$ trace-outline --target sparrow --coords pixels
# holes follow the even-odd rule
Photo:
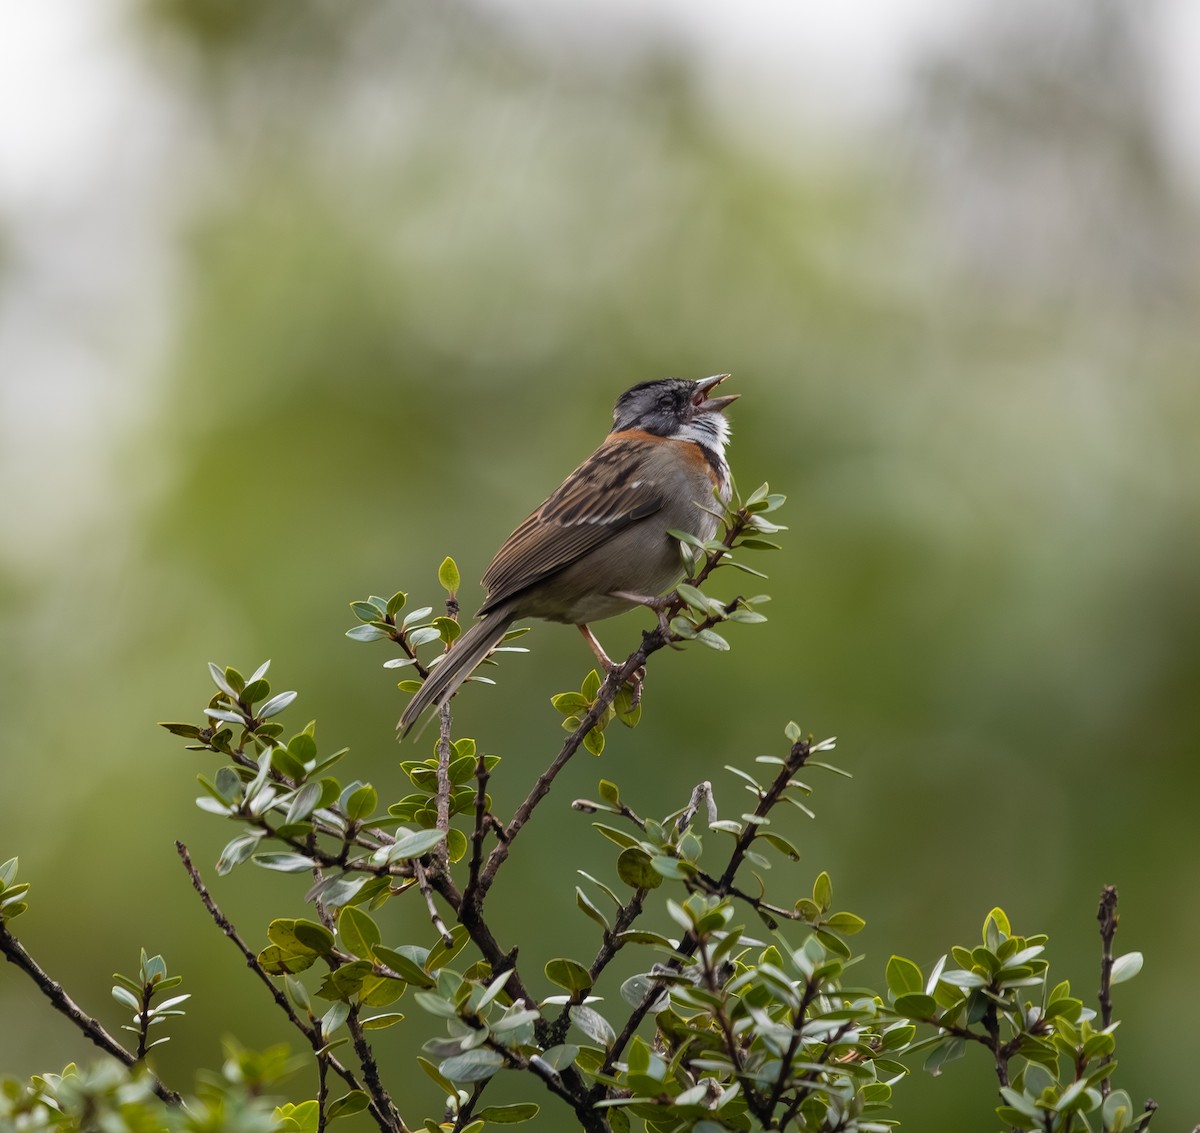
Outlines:
[[[739,395],[712,396],[728,373],[695,380],[669,378],[637,384],[620,395],[615,404],[612,428],[601,445],[505,540],[482,578],[487,598],[476,614],[478,620],[443,654],[404,711],[396,728],[404,737],[427,707],[444,705],[499,642],[515,620],[529,617],[578,626],[606,672],[614,667],[588,626],[591,622],[616,615],[641,604],[662,610],[662,593],[684,575],[678,541],[668,531],[685,531],[704,541],[714,536],[718,521],[711,508],[714,493],[725,504],[733,491],[725,450],[730,431],[723,412]]]

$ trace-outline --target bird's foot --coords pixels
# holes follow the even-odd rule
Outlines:
[[[623,688],[629,688],[631,693],[628,711],[633,711],[641,702],[646,674],[646,668],[643,663],[626,678]]]
[[[606,676],[610,675],[621,666],[609,658],[594,635],[586,624],[579,624],[578,629],[588,642]],[[630,711],[640,703],[646,672],[644,663],[633,671],[626,679],[623,687],[630,687],[632,695]],[[654,598],[646,601],[659,601]]]

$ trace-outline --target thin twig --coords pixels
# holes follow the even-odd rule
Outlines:
[[[425,900],[427,908],[432,924],[441,937],[444,944],[448,948],[453,946],[453,937],[439,913],[433,898],[433,891],[431,887],[428,873],[418,860],[414,859],[412,864],[419,888]]]
[[[1111,978],[1114,961],[1112,945],[1119,924],[1118,903],[1118,890],[1109,884],[1103,888],[1097,915],[1102,943],[1102,954],[1099,996],[1102,1029],[1106,1029],[1112,1024]],[[1110,1079],[1106,1077],[1099,1083],[1102,1096],[1107,1097],[1111,1089]],[[1109,1053],[1101,1059],[1100,1065],[1106,1065],[1114,1059]]]
[[[318,1123],[317,1128],[319,1133],[323,1133],[327,1125],[327,1119],[326,1110],[328,1102],[328,1086],[327,1079],[328,1063],[326,1055],[319,1055],[317,1059],[318,1080],[317,1099]]]
[[[438,760],[436,783],[436,829],[448,833],[450,825],[450,810],[452,785],[449,775],[449,767],[454,751],[451,741],[452,717],[449,701],[439,708],[439,736],[436,749]],[[437,849],[435,855],[439,868],[446,869],[449,861],[447,841],[443,841]]]
[[[1144,1104],[1143,1111],[1139,1117],[1138,1121],[1131,1133],[1144,1133],[1158,1109],[1158,1103],[1152,1098],[1148,1098]],[[1200,1126],[1196,1126],[1192,1133],[1200,1133]]]
[[[67,994],[64,989],[39,966],[4,924],[0,921],[0,948],[7,960],[26,973],[56,1010],[63,1015],[93,1043],[131,1069],[138,1064],[138,1058],[128,1050],[97,1021],[81,1009]],[[160,1099],[171,1105],[179,1105],[182,1101],[180,1095],[170,1089],[155,1075],[147,1070],[153,1090]]]
[[[555,1071],[538,1056],[527,1058],[490,1038],[484,1045],[501,1055],[510,1068],[531,1072],[542,1081],[551,1092],[564,1101],[573,1109],[583,1133],[609,1133],[609,1126],[601,1111],[595,1109],[581,1078],[575,1070]]]
[[[464,901],[469,904],[473,904],[483,862],[483,846],[489,826],[488,818],[497,826],[500,824],[490,814],[487,807],[487,788],[490,775],[484,755],[481,750],[477,756],[475,775],[476,780],[475,817],[472,839],[472,851],[468,872],[468,878],[463,897]]]
[[[352,1038],[354,1048],[362,1066],[368,1094],[372,1100],[372,1111],[378,1110],[386,1123],[382,1126],[397,1133],[411,1133],[401,1117],[380,1078],[373,1050],[366,1039],[359,1015],[359,1007],[352,1004],[347,1020],[347,1027]]]
[[[234,926],[216,904],[193,863],[186,845],[176,840],[177,852],[194,888],[213,921],[242,954],[248,967],[268,989],[274,1000],[290,1021],[304,1036],[315,1051],[325,1044],[318,1028],[306,1023],[295,1011],[283,990],[277,986],[258,961],[257,956],[246,944]],[[329,1067],[353,1089],[363,1089],[357,1077],[331,1054],[328,1058]],[[383,1130],[392,1128],[383,1122],[383,1114],[376,1112],[371,1110]]]

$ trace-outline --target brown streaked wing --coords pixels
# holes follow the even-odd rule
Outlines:
[[[568,477],[562,485],[507,538],[482,579],[489,596],[478,613],[484,613],[521,591],[577,561],[626,526],[659,510],[665,501],[661,485],[646,476],[647,459],[654,444],[638,438],[605,443]]]

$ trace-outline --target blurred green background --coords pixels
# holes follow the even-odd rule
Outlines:
[[[261,945],[268,916],[300,914],[304,882],[251,869],[218,881],[211,867],[229,831],[193,807],[198,760],[153,722],[198,717],[211,659],[249,670],[269,655],[275,687],[302,691],[285,720],[353,753],[343,770],[400,793],[398,762],[429,745],[396,747],[391,729],[403,703],[379,649],[346,641],[349,599],[402,588],[435,602],[437,562],[452,553],[472,586],[508,530],[603,437],[617,392],[647,378],[732,371],[735,475],[788,493],[786,549],[769,561],[770,623],[732,633],[734,651],[656,657],[642,726],[564,774],[496,892],[497,931],[534,965],[555,954],[592,955],[591,923],[567,911],[576,865],[607,873],[610,854],[568,802],[611,777],[644,812],[673,810],[706,777],[726,810],[742,804],[724,765],[780,749],[788,719],[838,743],[857,779],[819,784],[816,821],[796,830],[805,859],[772,875],[783,897],[830,870],[839,904],[865,916],[863,980],[879,983],[891,950],[928,965],[1000,903],[1021,932],[1049,932],[1056,973],[1090,996],[1098,980],[1095,904],[1104,882],[1122,891],[1120,949],[1146,952],[1145,972],[1119,994],[1121,1085],[1159,1100],[1170,1129],[1200,1121],[1184,1019],[1198,1010],[1197,706],[1200,659],[1200,162],[1194,62],[1200,25],[1186,1],[857,5],[853,19],[786,4],[414,4],[367,0],[109,0],[91,5],[6,7],[0,64],[0,860],[19,853],[34,907],[16,924],[25,943],[82,1004],[116,1027],[109,974],[136,970],[138,946],[163,953],[195,997],[158,1063],[173,1086],[218,1058],[222,1033],[259,1045],[290,1036],[192,895],[171,843],[183,838],[245,936]],[[493,689],[474,687],[457,703],[459,728],[505,759],[493,787],[501,809],[515,805],[562,735],[548,695],[581,680],[590,658],[573,630],[539,625]],[[29,1075],[93,1053],[11,968],[0,972],[0,1070]],[[983,1058],[969,1057],[936,1082],[919,1073],[898,1090],[896,1114],[915,1129],[989,1128],[995,1085]],[[402,1001],[410,1019],[380,1040],[398,1103],[410,1120],[438,1104],[404,1055],[432,1024]],[[631,649],[648,617],[634,614],[600,627],[610,652]],[[415,904],[387,926],[393,942],[428,937]]]

